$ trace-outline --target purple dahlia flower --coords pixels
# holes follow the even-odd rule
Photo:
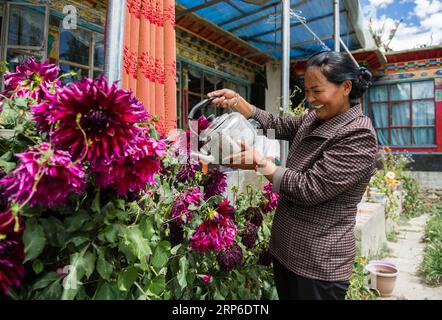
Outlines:
[[[218,195],[222,193],[226,190],[227,184],[226,175],[222,172],[217,169],[218,168],[214,168],[209,170],[207,174],[205,176],[201,184],[204,188],[204,192],[205,194],[204,199],[206,200],[215,195]]]
[[[47,62],[41,63],[37,62],[32,56],[27,61],[17,66],[15,72],[9,72],[5,73],[4,78],[5,89],[3,95],[14,91],[14,96],[26,97],[30,96],[39,102],[42,91],[41,93],[42,88],[49,88],[57,78],[60,71],[60,68],[56,65]]]
[[[270,183],[265,184],[264,187],[263,195],[265,199],[261,204],[260,208],[261,208],[264,213],[268,213],[274,210],[276,207],[278,203],[279,198],[279,194],[272,191],[272,183],[268,182]]]
[[[9,287],[14,286],[19,287],[20,281],[23,277],[25,272],[23,265],[24,257],[25,259],[23,240],[22,242],[21,235],[23,230],[21,229],[15,233],[14,228],[16,219],[10,211],[0,213],[0,287],[7,296]]]
[[[186,222],[189,222],[192,218],[192,211],[188,208],[190,204],[195,204],[193,205],[200,206],[200,201],[203,195],[200,191],[198,187],[193,187],[195,188],[188,189],[180,193],[174,203],[171,210],[171,217],[176,218],[175,221],[179,224],[184,224],[183,216],[187,217],[186,218]]]
[[[23,203],[33,194],[28,205],[33,206],[37,204],[44,206],[51,207],[56,204],[64,203],[71,192],[79,194],[84,191],[86,182],[84,168],[80,163],[76,164],[72,163],[70,154],[66,151],[56,150],[52,149],[50,143],[41,143],[39,146],[30,148],[28,151],[16,155],[20,160],[18,167],[4,178],[0,180],[0,184],[6,188],[4,192],[9,199]],[[33,189],[36,179],[40,179],[34,193]]]
[[[217,256],[217,260],[221,271],[225,272],[229,272],[233,270],[235,267],[239,266],[242,262],[243,257],[243,253],[241,248],[238,244],[234,243],[231,243],[233,244],[229,247],[225,249]]]
[[[119,158],[124,155],[128,147],[133,144],[142,129],[134,124],[147,121],[148,115],[144,107],[133,95],[130,91],[119,89],[115,83],[110,86],[104,77],[100,77],[95,80],[84,78],[80,81],[74,83],[70,83],[58,91],[56,99],[50,101],[53,112],[50,116],[53,122],[58,124],[52,134],[52,140],[56,146],[69,150],[75,160],[85,153],[86,147],[85,134],[89,143],[87,150],[86,159],[94,166],[100,163],[108,163]]]
[[[219,251],[229,247],[235,241],[235,237],[237,233],[237,226],[233,218],[233,208],[229,207],[228,200],[219,204],[216,209],[209,209],[208,219],[202,222],[193,235],[190,240],[190,247],[197,250],[202,253],[206,253],[206,250],[213,251]]]

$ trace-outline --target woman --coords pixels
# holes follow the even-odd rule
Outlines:
[[[211,92],[208,96],[220,96],[212,102],[219,107],[233,107],[247,118],[254,118],[266,129],[274,129],[278,139],[291,141],[286,168],[278,167],[245,144],[242,152],[233,156],[229,159],[238,164],[229,166],[244,169],[255,169],[263,173],[273,184],[273,190],[279,192],[281,196],[274,219],[270,244],[270,251],[274,259],[273,263],[276,287],[280,299],[344,299],[348,288],[356,250],[355,246],[354,229],[357,206],[374,171],[377,148],[376,135],[369,118],[364,115],[358,101],[370,84],[371,74],[367,69],[357,67],[347,53],[331,52],[321,52],[309,58],[304,80],[306,98],[311,108],[309,113],[299,116],[277,116],[254,107],[233,91],[226,89]]]

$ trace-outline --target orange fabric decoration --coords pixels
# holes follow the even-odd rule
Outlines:
[[[175,0],[127,0],[126,4],[123,60],[122,87],[131,90],[144,104],[148,112],[159,118],[159,122],[156,126],[160,133],[165,134],[176,127],[177,118],[176,109],[176,57],[175,22]]]

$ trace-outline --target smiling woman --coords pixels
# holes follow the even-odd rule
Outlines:
[[[212,103],[224,107],[232,107],[235,103],[235,109],[247,118],[255,118],[265,130],[274,129],[276,138],[292,142],[286,168],[278,167],[272,162],[265,159],[252,148],[246,146],[244,151],[234,157],[242,159],[253,159],[255,169],[264,174],[273,184],[273,190],[281,193],[273,224],[270,251],[274,258],[275,282],[280,299],[345,299],[356,251],[353,231],[357,206],[374,171],[377,148],[376,136],[370,120],[363,114],[358,100],[370,84],[371,74],[364,68],[359,68],[346,53],[334,52],[319,52],[308,59],[305,77],[306,98],[311,107],[309,112],[300,116],[277,116],[253,106],[231,90],[225,89],[212,92],[208,96],[218,96]],[[234,164],[239,168],[249,168],[250,164]]]

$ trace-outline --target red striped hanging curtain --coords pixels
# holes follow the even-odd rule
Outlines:
[[[131,89],[134,93],[144,104],[149,113],[159,118],[159,124],[157,128],[163,134],[176,127],[177,116],[176,111],[176,57],[175,22],[175,0],[126,0],[126,6],[123,63],[122,88]]]

